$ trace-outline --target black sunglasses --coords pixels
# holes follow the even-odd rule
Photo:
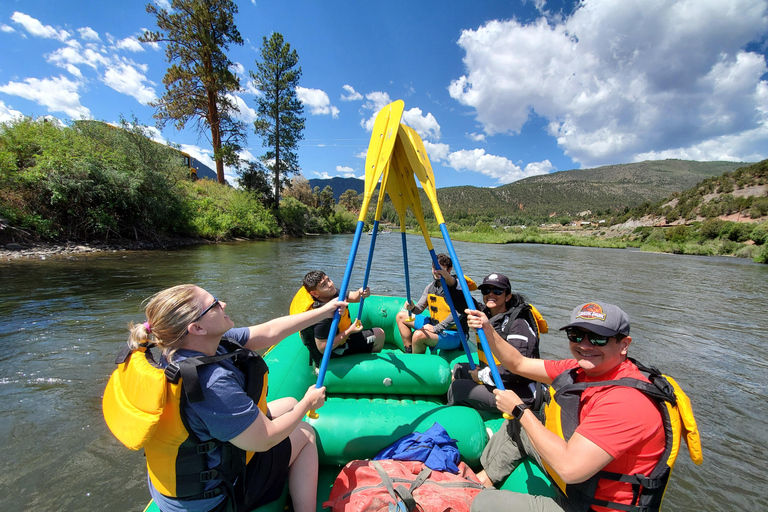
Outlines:
[[[492,294],[498,296],[500,296],[507,292],[506,291],[505,289],[493,288],[484,288],[480,291],[485,295]]]
[[[573,343],[581,343],[585,337],[586,337],[591,344],[595,346],[601,347],[605,346],[610,338],[619,336],[604,336],[588,331],[576,328],[568,328],[565,329],[568,340]]]
[[[213,297],[214,299],[213,303],[204,310],[197,316],[193,322],[197,322],[199,320],[207,313],[213,308],[220,304],[220,301],[215,297]]]

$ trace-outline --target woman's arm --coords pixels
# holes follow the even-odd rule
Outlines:
[[[269,347],[276,344],[289,335],[311,326],[323,319],[332,317],[337,309],[346,307],[347,302],[334,299],[321,307],[297,314],[280,317],[261,324],[249,327],[250,333],[249,338],[244,347],[252,350],[256,350]]]
[[[317,388],[313,384],[301,400],[291,409],[272,420],[268,419],[265,414],[259,414],[252,424],[243,432],[229,441],[233,444],[244,450],[256,452],[264,452],[275,446],[288,437],[296,428],[309,410],[316,410],[324,404],[325,398],[325,387]]]

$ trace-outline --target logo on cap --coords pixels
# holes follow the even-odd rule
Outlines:
[[[605,321],[607,315],[603,311],[602,307],[595,303],[588,303],[583,306],[576,318],[581,318],[588,321],[592,320],[596,320]]]

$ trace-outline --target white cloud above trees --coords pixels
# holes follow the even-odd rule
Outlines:
[[[467,73],[450,83],[449,94],[462,104],[472,108],[486,135],[519,133],[533,113],[548,120],[547,130],[569,157],[587,167],[610,163],[640,160],[653,153],[683,158],[695,154],[706,160],[728,155],[739,160],[760,152],[755,144],[765,145],[754,133],[764,132],[768,124],[764,74],[768,71],[763,55],[746,50],[747,44],[761,38],[768,27],[768,8],[765,0],[703,0],[626,2],[622,0],[588,0],[579,5],[572,14],[562,19],[542,17],[528,25],[515,20],[491,21],[475,30],[464,30],[457,43],[465,52],[464,63]]]
[[[328,94],[320,89],[316,89],[300,87],[296,87],[297,98],[308,108],[311,115],[330,115],[334,118],[338,118],[339,109],[331,104]]]

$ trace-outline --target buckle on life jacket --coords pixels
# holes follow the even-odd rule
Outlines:
[[[167,380],[172,384],[178,383],[181,373],[179,365],[176,363],[171,363],[165,368],[164,372]]]
[[[213,441],[209,441],[207,442],[201,443],[197,445],[196,450],[197,448],[197,454],[206,454],[210,452],[216,447],[216,443]]]
[[[220,487],[216,487],[216,488],[210,490],[203,493],[202,497],[205,499],[212,498],[218,496],[222,494],[221,488]]]
[[[207,482],[214,479],[218,477],[219,473],[219,471],[215,469],[213,469],[208,471],[204,471],[200,473],[200,482]]]

